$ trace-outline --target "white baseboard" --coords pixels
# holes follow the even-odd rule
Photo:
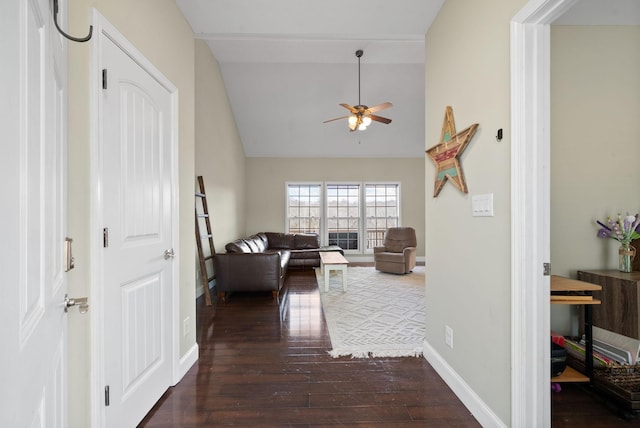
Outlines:
[[[425,340],[423,343],[423,354],[425,358],[432,366],[440,376],[473,415],[483,427],[507,428],[507,426],[480,398],[460,376],[453,369],[431,345]]]
[[[345,254],[345,256],[344,256],[349,262],[353,262],[368,263],[368,262],[373,263],[374,260],[372,255],[363,255],[349,254]]]
[[[192,366],[198,361],[199,355],[199,348],[197,343],[195,343],[180,359],[177,376],[174,380],[174,385],[176,385],[185,375]]]
[[[350,254],[345,254],[345,258],[350,262],[359,262],[364,263],[368,262],[373,263],[374,259],[372,255],[364,255],[366,256]],[[425,260],[426,260],[424,256],[419,256],[421,257],[416,257],[416,261],[420,264],[425,264]]]

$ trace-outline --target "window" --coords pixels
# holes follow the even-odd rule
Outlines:
[[[287,232],[292,233],[315,233],[322,237],[320,228],[321,222],[322,205],[321,196],[321,184],[287,184]]]
[[[382,246],[384,239],[387,228],[399,226],[399,184],[365,184],[365,205],[366,251],[372,251],[374,246]]]
[[[339,183],[329,183],[324,186],[320,183],[287,183],[286,231],[290,233],[317,233],[321,238],[322,245],[337,245],[350,252],[371,253],[374,247],[382,245],[386,231],[390,227],[400,226],[400,183]]]
[[[360,186],[356,184],[328,184],[326,187],[326,195],[327,209],[326,207],[328,243],[330,245],[337,245],[346,250],[356,250],[360,249],[360,241],[359,237],[360,233],[361,218],[360,207]]]

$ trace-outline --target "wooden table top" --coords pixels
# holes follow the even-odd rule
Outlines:
[[[552,275],[550,279],[550,291],[551,293],[550,300],[552,304],[570,304],[587,305],[600,304],[601,301],[592,297],[591,292],[603,289],[600,285],[594,284],[588,282]],[[564,295],[553,295],[554,292],[568,293],[589,292],[589,294],[583,295],[576,295],[572,294]]]
[[[569,291],[598,291],[602,289],[601,285],[594,284],[587,282],[568,278],[554,275],[551,275],[550,286],[550,292]]]
[[[348,260],[341,254],[337,251],[330,251],[326,252],[319,252],[323,264],[329,265],[334,264],[348,264]]]
[[[618,270],[599,270],[581,269],[577,271],[589,274],[603,276],[624,280],[640,281],[640,271],[633,271],[628,273],[622,272]]]

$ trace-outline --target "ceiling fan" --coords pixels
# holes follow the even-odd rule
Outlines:
[[[380,122],[388,125],[393,120],[372,114],[381,110],[392,107],[392,102],[387,102],[370,107],[361,104],[360,97],[360,59],[363,54],[363,50],[357,50],[355,54],[358,59],[358,105],[352,106],[345,103],[338,104],[341,106],[350,111],[350,115],[343,116],[325,121],[323,123],[331,122],[337,120],[348,118],[348,126],[350,131],[360,130],[364,130],[374,121]]]

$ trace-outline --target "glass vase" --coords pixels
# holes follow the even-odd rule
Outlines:
[[[621,242],[621,245],[619,249],[619,271],[623,272],[627,272],[627,273],[632,271],[632,261],[635,256],[635,248],[631,246],[629,242]]]

